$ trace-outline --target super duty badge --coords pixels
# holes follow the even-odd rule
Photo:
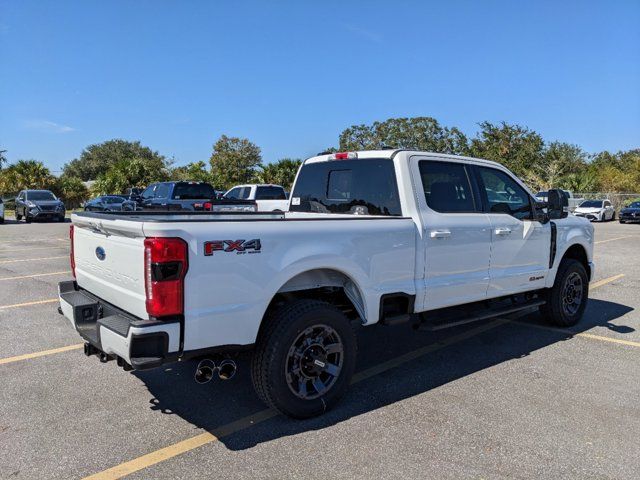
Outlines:
[[[236,252],[237,254],[254,253],[260,253],[261,249],[261,243],[260,239],[247,240],[242,239],[238,240],[224,240],[208,241],[204,243],[204,256],[212,256],[216,251],[225,252]]]

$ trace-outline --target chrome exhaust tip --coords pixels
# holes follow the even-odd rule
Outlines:
[[[194,379],[199,384],[203,384],[207,383],[212,380],[214,372],[217,368],[214,361],[210,359],[204,359],[199,362],[195,372]]]
[[[218,369],[218,375],[221,380],[228,380],[232,379],[235,375],[237,371],[237,366],[235,361],[229,359],[225,359],[220,362]]]

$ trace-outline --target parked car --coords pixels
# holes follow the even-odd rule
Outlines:
[[[215,189],[209,184],[205,182],[196,182],[179,181],[175,182],[163,182],[152,184],[142,192],[140,204],[143,210],[170,211],[243,211],[256,212],[255,202],[242,200],[231,201],[218,199]]]
[[[106,195],[104,196],[100,196],[86,202],[84,206],[84,211],[102,211],[106,212],[115,211],[131,211],[136,210],[136,203],[127,199],[125,196]]]
[[[621,210],[619,216],[619,223],[625,223],[640,222],[640,201],[636,201],[631,203],[631,204]]]
[[[0,198],[0,223],[4,223],[4,217],[5,207],[2,198]]]
[[[584,201],[584,198],[575,197],[572,191],[564,190],[560,190],[567,199],[568,204],[568,208],[570,212],[574,212],[577,207]],[[536,199],[541,202],[546,202],[547,200],[548,191],[541,191],[536,194]]]
[[[591,221],[603,222],[615,219],[615,210],[610,201],[605,199],[601,199],[597,200],[585,200],[577,207],[573,213],[577,216],[584,217]]]
[[[37,219],[43,219],[64,221],[65,217],[65,208],[64,203],[60,200],[49,190],[23,190],[18,195],[15,201],[15,213],[16,221],[20,221],[23,217],[27,223]]]
[[[546,320],[564,328],[576,324],[583,315],[594,270],[593,257],[594,228],[586,219],[567,215],[565,198],[558,190],[550,190],[546,207],[536,203],[525,184],[499,163],[455,156],[403,150],[383,150],[322,155],[306,160],[297,175],[288,212],[221,214],[198,212],[124,215],[83,212],[72,215],[70,261],[75,280],[59,283],[60,311],[85,341],[85,355],[98,355],[103,362],[114,360],[125,369],[146,369],[189,358],[205,357],[195,370],[197,381],[205,382],[215,375],[228,379],[236,370],[231,354],[246,350],[251,356],[252,380],[259,398],[280,412],[298,418],[322,414],[336,404],[348,388],[357,363],[355,325],[402,324],[436,330],[540,307]],[[489,197],[486,184],[508,194],[509,199]]]
[[[285,190],[281,185],[267,184],[249,184],[245,185],[239,185],[232,188],[224,194],[224,198],[231,199],[253,200],[256,202],[258,211],[276,211],[283,212],[288,210],[289,204]]]

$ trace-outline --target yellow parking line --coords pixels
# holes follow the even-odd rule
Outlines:
[[[22,259],[6,260],[0,261],[0,264],[14,263],[21,262],[35,261],[42,260],[49,260],[56,259],[69,258],[67,257],[69,256],[65,255],[64,256],[42,257],[36,258]]]
[[[621,278],[625,276],[625,274],[619,274],[598,281],[591,284],[589,288],[591,290],[595,289],[612,282]]]
[[[0,277],[0,281],[17,280],[22,279],[49,276],[67,274],[72,273],[69,271],[58,271],[60,272],[44,273],[18,276],[1,278]]]
[[[208,432],[202,433],[100,472],[84,478],[83,480],[115,480],[177,456],[207,444],[215,442],[222,438],[277,416],[277,412],[269,409],[265,409],[258,412]],[[504,324],[507,320],[499,319],[436,343],[431,344],[391,360],[365,370],[354,375],[352,383],[357,383],[408,362],[426,354],[430,353],[475,336]]]
[[[28,302],[16,304],[8,305],[0,305],[0,310],[5,309],[15,308],[28,306],[35,305],[51,303],[57,302],[60,300],[57,298],[53,299],[49,299],[37,301]]]
[[[609,239],[602,240],[594,242],[594,244],[599,244],[614,241],[623,239],[633,237],[633,235],[627,235],[625,236],[617,237]]]
[[[0,365],[16,362],[20,361],[64,352],[78,349],[82,348],[84,344],[75,344],[67,346],[49,350],[26,354],[10,357],[4,358],[0,358]]]
[[[579,333],[575,335],[577,336],[602,341],[621,344],[629,346],[640,347],[640,342],[637,342],[626,340],[603,336],[596,335],[588,333]]]

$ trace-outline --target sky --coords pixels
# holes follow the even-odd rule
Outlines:
[[[403,116],[432,116],[445,126],[456,126],[472,137],[481,121],[518,123],[539,132],[545,139],[576,143],[589,152],[640,148],[640,0],[574,1],[376,1],[148,1],[89,0],[67,1],[0,0],[0,149],[6,149],[9,161],[34,158],[57,172],[88,145],[114,138],[137,140],[181,164],[210,158],[213,143],[221,134],[246,137],[261,147],[265,163],[285,157],[304,158],[337,144],[339,133],[348,126]]]

